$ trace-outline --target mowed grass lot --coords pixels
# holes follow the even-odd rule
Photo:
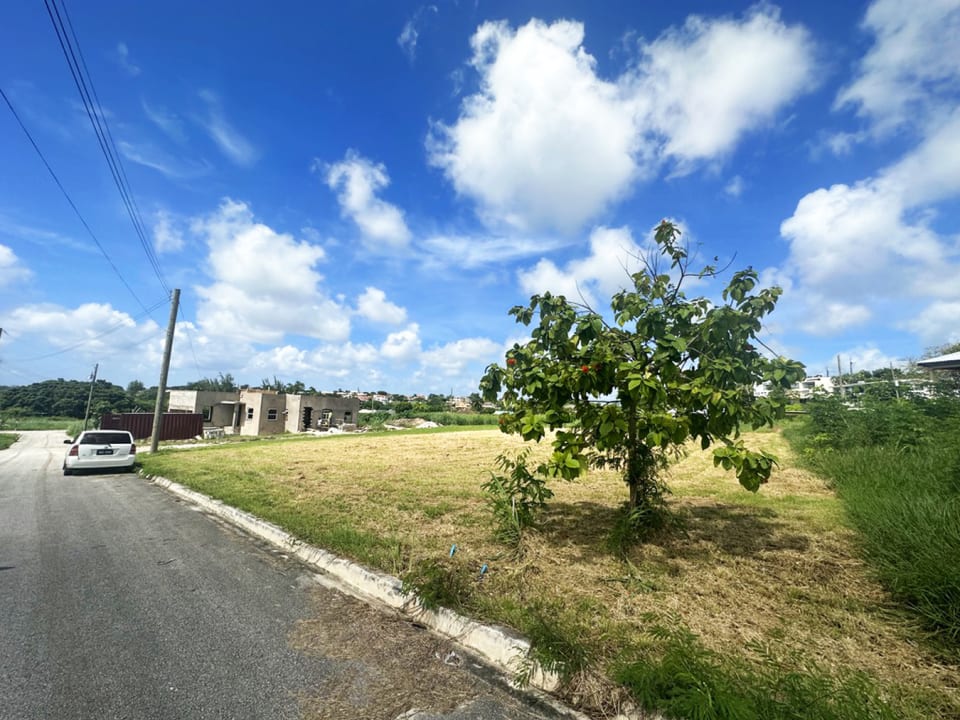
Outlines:
[[[748,442],[776,453],[782,465],[757,495],[741,489],[733,476],[713,467],[710,454],[694,450],[670,468],[670,505],[677,522],[651,539],[619,555],[609,541],[627,490],[616,474],[595,471],[578,483],[557,482],[539,530],[526,534],[520,554],[493,541],[491,521],[480,486],[488,479],[498,453],[519,450],[523,442],[492,429],[465,432],[405,433],[255,442],[141,456],[146,473],[165,476],[282,525],[303,539],[398,576],[426,558],[452,564],[466,578],[461,609],[490,621],[508,624],[546,643],[560,631],[559,655],[574,637],[572,657],[582,648],[587,665],[566,688],[566,698],[597,714],[615,711],[624,695],[612,679],[628,660],[654,646],[649,629],[663,623],[689,628],[705,651],[737,663],[729,676],[752,672],[840,678],[863,672],[871,692],[889,705],[889,715],[808,713],[800,706],[792,717],[960,717],[960,669],[939,657],[924,643],[912,620],[893,603],[860,560],[857,537],[837,499],[820,478],[795,466],[789,446],[777,431],[750,434]],[[459,547],[454,561],[446,560],[453,543]],[[483,563],[490,570],[478,581]]]
[[[12,445],[16,442],[19,436],[17,434],[9,433],[0,433],[0,450],[6,449]]]

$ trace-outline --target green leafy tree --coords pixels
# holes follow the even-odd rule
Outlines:
[[[216,378],[205,378],[185,384],[185,389],[205,391],[230,392],[235,392],[238,388],[232,374],[229,373],[225,374],[221,372]]]
[[[532,327],[530,341],[507,352],[505,366],[489,365],[479,387],[488,401],[501,397],[507,410],[500,422],[501,430],[539,442],[548,430],[555,430],[552,457],[540,469],[550,476],[573,479],[592,466],[621,470],[628,488],[631,517],[641,518],[658,509],[664,489],[659,474],[667,460],[689,440],[696,440],[704,450],[715,445],[714,463],[735,471],[740,484],[754,492],[768,479],[776,459],[768,453],[748,450],[739,437],[741,426],[760,427],[783,415],[785,396],[779,393],[763,398],[754,396],[754,384],[764,381],[785,389],[805,376],[802,364],[782,357],[767,358],[754,347],[764,318],[773,310],[782,291],[778,287],[757,290],[757,273],[750,268],[734,273],[722,295],[722,305],[701,297],[688,299],[682,287],[686,279],[716,276],[713,265],[692,273],[687,249],[679,241],[680,230],[665,220],[656,229],[655,237],[659,252],[643,258],[643,270],[631,275],[633,287],[613,295],[611,320],[590,308],[550,294],[533,296],[528,306],[516,306],[509,312],[521,324]]]

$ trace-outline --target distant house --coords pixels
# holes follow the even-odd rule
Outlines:
[[[918,361],[917,366],[927,369],[934,370],[960,370],[960,352],[955,352]]]
[[[356,423],[359,413],[359,400],[338,395],[318,394],[288,394],[256,389],[246,389],[233,392],[222,392],[191,390],[169,390],[168,412],[202,413],[205,427],[221,427],[225,433],[254,436],[328,429]]]
[[[811,398],[818,394],[830,394],[834,393],[836,389],[833,378],[822,375],[808,376],[803,380],[797,383],[791,388],[791,392],[800,400],[806,400]]]
[[[818,394],[833,394],[836,390],[834,379],[828,376],[817,375],[808,377],[792,386],[788,392],[792,396],[801,401],[810,399]],[[754,386],[754,396],[759,397],[769,397],[774,385],[768,381]]]

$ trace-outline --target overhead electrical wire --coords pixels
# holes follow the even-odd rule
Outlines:
[[[0,94],[9,109],[56,184],[105,259],[125,287],[141,308],[146,311],[146,307],[115,264],[93,231],[80,212],[37,144],[4,91],[0,87]]]
[[[202,374],[192,339],[192,331],[188,329],[186,324],[187,322],[184,316],[182,302],[178,309],[178,313],[183,323],[183,325],[191,352],[198,375],[199,380]]]
[[[101,149],[142,248],[161,286],[170,295],[170,289],[165,280],[157,257],[147,236],[142,218],[134,197],[108,123],[91,78],[64,2],[60,0],[63,11],[62,16],[55,0],[44,0],[46,8],[68,66]]]

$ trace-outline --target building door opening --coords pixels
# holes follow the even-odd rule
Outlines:
[[[308,430],[312,428],[312,407],[307,406],[303,409],[302,418],[302,430]]]

